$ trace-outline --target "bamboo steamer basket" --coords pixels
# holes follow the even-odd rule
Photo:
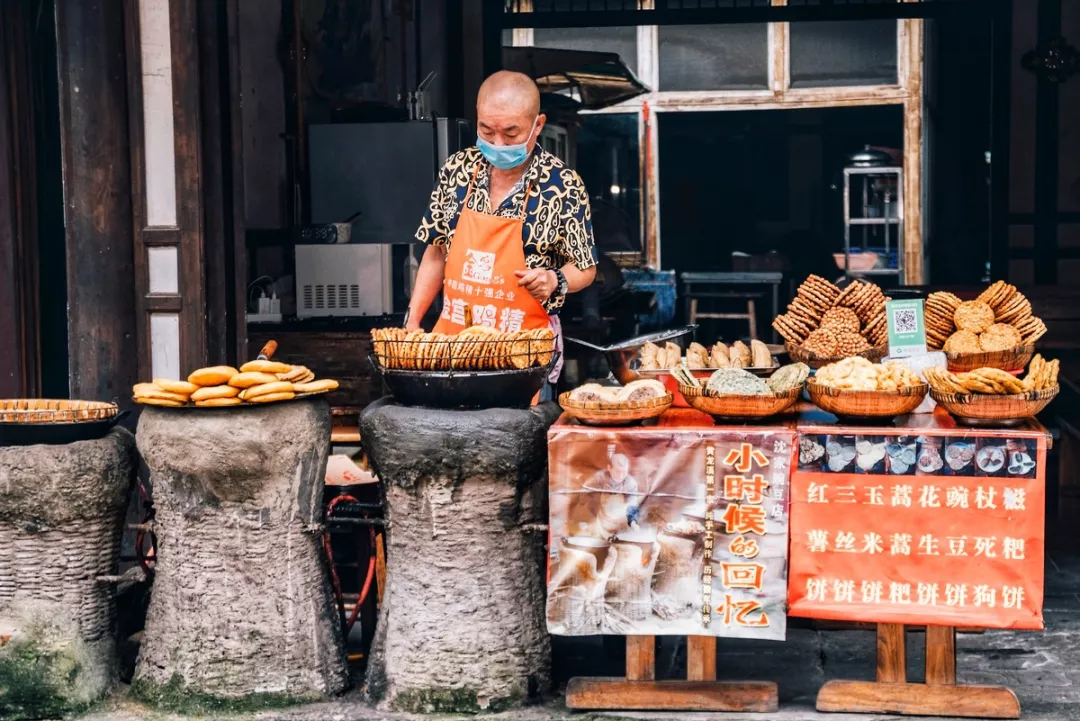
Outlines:
[[[928,385],[924,383],[892,391],[862,391],[842,390],[814,382],[812,378],[807,384],[810,400],[819,408],[842,418],[886,418],[908,414],[917,408],[925,397],[929,389]]]
[[[1050,388],[1013,395],[970,394],[966,395],[944,393],[931,389],[930,396],[956,419],[958,423],[975,426],[1010,426],[1017,425],[1043,411],[1058,394],[1061,386],[1056,385]]]
[[[118,406],[114,403],[73,400],[27,399],[0,399],[0,422],[7,423],[31,424],[74,423],[110,420],[119,414]]]
[[[819,355],[807,350],[802,347],[789,342],[784,345],[792,362],[801,362],[815,370],[853,356],[830,357]],[[874,363],[879,362],[888,355],[888,346],[879,346],[857,354],[853,357],[862,357]]]
[[[736,395],[732,394],[716,395],[710,394],[703,388],[681,385],[678,389],[692,407],[719,419],[765,419],[782,413],[793,407],[803,391],[801,386],[779,394],[774,393],[757,395]]]
[[[559,396],[559,404],[567,414],[586,425],[607,426],[627,425],[660,416],[671,407],[674,400],[673,394],[669,392],[663,396],[642,401],[592,401],[580,402],[571,399],[571,392],[565,392]]]
[[[946,351],[949,370],[953,372],[965,372],[987,367],[1014,372],[1024,369],[1032,359],[1035,350],[1033,345],[1026,345],[1003,351],[995,351],[976,353],[966,353]]]

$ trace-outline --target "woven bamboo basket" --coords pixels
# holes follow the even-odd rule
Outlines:
[[[975,394],[965,395],[942,393],[932,389],[929,395],[960,422],[976,426],[984,422],[990,425],[1016,423],[1035,416],[1047,407],[1050,402],[1059,394],[1060,386],[1055,386],[1051,388],[1014,395],[993,395]]]
[[[119,412],[117,405],[113,403],[91,401],[36,399],[8,399],[0,401],[0,422],[34,424],[67,423],[102,421],[114,418]]]
[[[852,356],[834,357],[829,357],[818,355],[792,343],[787,343],[785,346],[792,362],[801,362],[815,370],[825,366],[845,359]],[[879,346],[855,355],[876,363],[883,359],[888,353],[888,346]]]
[[[679,390],[692,407],[716,418],[741,419],[763,419],[783,413],[795,405],[802,392],[801,386],[779,394],[745,395],[712,395],[703,388],[680,385]]]
[[[810,400],[818,407],[839,417],[848,418],[886,418],[908,414],[920,405],[930,388],[925,383],[892,391],[861,391],[841,390],[815,382],[811,379],[807,384]]]
[[[670,392],[661,397],[647,400],[622,402],[614,401],[595,401],[579,402],[571,399],[571,392],[565,392],[559,396],[559,404],[567,414],[586,425],[608,426],[627,425],[660,416],[671,407],[674,397]]]
[[[1033,345],[1027,345],[1004,351],[998,351],[975,353],[966,353],[947,351],[948,369],[953,372],[965,372],[986,367],[1012,371],[1024,369],[1032,359],[1035,350]]]

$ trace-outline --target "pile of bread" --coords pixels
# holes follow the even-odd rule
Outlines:
[[[662,383],[653,379],[646,379],[632,382],[623,387],[613,386],[604,386],[594,383],[585,384],[572,391],[569,396],[570,400],[575,403],[588,403],[593,402],[600,403],[606,406],[621,405],[657,399],[666,397],[669,392]]]
[[[1007,351],[1023,345],[1032,345],[1047,332],[1047,327],[1041,319],[1033,315],[1030,301],[1014,286],[999,280],[985,290],[976,300],[963,302],[952,293],[938,292],[929,294],[925,306],[925,319],[928,347],[955,353],[973,353]]]
[[[873,363],[863,357],[852,357],[824,366],[816,372],[812,382],[840,390],[855,391],[896,391],[903,388],[921,385],[922,381],[918,375],[900,361],[894,361],[878,364]]]
[[[772,356],[767,345],[758,340],[751,340],[749,346],[739,340],[730,346],[718,342],[709,349],[698,343],[691,343],[686,352],[686,366],[692,369],[727,368],[768,368],[774,365]],[[676,344],[669,342],[663,348],[653,343],[645,343],[639,351],[640,370],[667,370],[682,364],[682,348]]]
[[[134,400],[139,404],[170,407],[181,407],[191,403],[200,407],[217,407],[238,406],[246,403],[263,404],[294,399],[301,396],[328,392],[338,388],[338,381],[330,379],[315,380],[315,374],[303,366],[296,366],[269,360],[260,359],[246,363],[238,370],[228,366],[218,366],[199,369],[188,376],[187,381],[159,378],[150,383],[140,383],[133,386]]]
[[[1028,373],[1021,379],[1003,370],[994,368],[981,368],[965,373],[953,373],[941,368],[933,368],[925,371],[926,378],[932,389],[940,393],[952,395],[1015,395],[1054,388],[1058,385],[1059,360],[1047,361],[1040,355],[1035,355],[1028,368]]]
[[[554,351],[554,332],[548,328],[510,332],[504,332],[482,325],[474,325],[454,335],[427,333],[421,330],[407,331],[401,328],[376,329],[372,333],[374,352],[381,366],[386,369],[433,371],[460,370],[486,371],[523,369],[550,364]]]
[[[774,329],[789,343],[822,358],[839,358],[855,355],[887,343],[888,333],[884,304],[889,300],[877,284],[856,280],[842,290],[828,280],[811,274],[800,286],[786,313],[779,315],[772,324]]]

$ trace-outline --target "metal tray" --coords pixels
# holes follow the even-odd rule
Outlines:
[[[384,369],[374,356],[369,356],[370,363],[382,377],[389,392],[398,402],[407,405],[446,409],[520,408],[529,406],[557,362],[560,354],[555,352],[550,363],[544,366],[518,370],[488,371],[420,371]]]

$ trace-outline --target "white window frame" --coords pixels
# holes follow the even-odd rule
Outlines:
[[[581,115],[636,113],[638,118],[642,188],[646,191],[641,210],[642,227],[646,230],[642,253],[620,253],[615,260],[627,265],[645,265],[654,269],[661,268],[660,211],[657,184],[659,176],[658,116],[667,113],[688,112],[790,109],[903,105],[903,163],[907,220],[904,225],[905,268],[904,283],[917,285],[925,282],[923,243],[925,220],[923,210],[925,199],[923,188],[923,19],[903,19],[897,21],[897,82],[893,84],[802,88],[791,88],[789,23],[768,23],[768,89],[753,90],[673,91],[655,90],[614,106],[596,111],[581,111]],[[638,26],[637,31],[637,76],[648,88],[659,88],[659,30],[657,26]],[[534,44],[533,28],[513,29],[514,46],[530,46]],[[773,6],[784,6],[788,0],[772,0]],[[646,145],[650,150],[646,168]]]

